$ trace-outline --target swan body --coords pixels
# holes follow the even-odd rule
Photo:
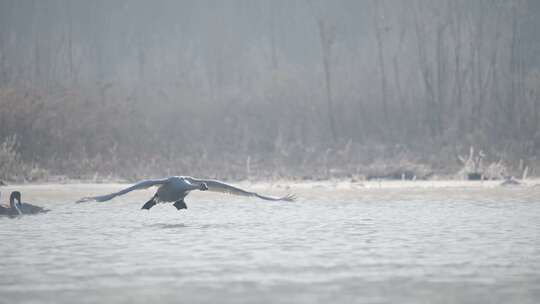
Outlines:
[[[22,212],[18,209],[16,207],[12,208],[4,205],[0,205],[0,215],[2,215],[12,217],[17,216],[22,214]]]
[[[10,196],[10,205],[11,205],[15,206],[21,215],[24,214],[30,214],[45,213],[49,211],[51,211],[42,207],[37,206],[27,203],[23,203],[21,200],[21,193],[18,191],[13,191]],[[17,203],[14,202],[17,201]]]
[[[219,192],[250,197],[257,197],[261,199],[275,201],[292,201],[296,198],[293,194],[282,197],[273,197],[261,195],[254,192],[250,192],[216,180],[204,179],[198,179],[187,176],[173,176],[168,178],[144,180],[137,183],[132,186],[111,194],[91,197],[87,197],[80,199],[77,203],[93,201],[102,202],[110,200],[117,196],[125,194],[134,190],[146,189],[153,186],[158,186],[156,193],[149,201],[142,206],[142,209],[149,209],[159,203],[172,203],[178,210],[183,209],[187,209],[184,199],[189,193],[194,190]]]
[[[20,203],[19,207],[23,215],[24,214],[30,214],[45,213],[51,211],[42,207],[33,205],[28,203]]]
[[[21,193],[18,191],[13,191],[9,197],[9,203],[11,211],[11,215],[35,214],[48,212],[50,211],[45,208],[22,202],[21,199]]]

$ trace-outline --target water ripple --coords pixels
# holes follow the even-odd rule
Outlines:
[[[157,206],[149,212],[138,209],[145,197],[120,199],[109,204],[74,205],[71,198],[46,204],[53,211],[43,215],[14,219],[0,218],[0,274],[0,295],[9,302],[48,302],[52,303],[93,302],[146,302],[156,297],[162,302],[214,302],[219,299],[223,302],[382,302],[413,302],[420,297],[431,303],[443,300],[467,302],[509,302],[536,303],[540,298],[540,215],[539,189],[510,190],[493,189],[473,190],[397,190],[344,192],[321,190],[295,203],[270,203],[230,197],[190,199],[188,210],[177,211],[169,205]]]

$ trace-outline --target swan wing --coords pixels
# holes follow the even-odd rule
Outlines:
[[[39,206],[34,205],[27,203],[21,203],[20,207],[19,207],[22,213],[26,214],[30,214],[41,213],[49,212],[50,210],[44,208]]]
[[[193,184],[199,185],[203,183],[208,187],[208,191],[219,192],[234,195],[244,196],[249,197],[257,197],[261,199],[273,201],[293,201],[296,199],[295,195],[288,195],[281,197],[275,197],[262,195],[255,192],[251,192],[225,183],[220,181],[207,179],[198,179],[190,177],[185,177],[186,180]]]
[[[144,180],[137,183],[129,187],[116,192],[105,195],[90,197],[85,197],[80,199],[75,203],[81,203],[93,201],[102,202],[110,200],[116,197],[127,193],[136,190],[146,189],[153,186],[160,185],[164,184],[168,182],[170,178],[166,178],[162,179],[156,179]]]

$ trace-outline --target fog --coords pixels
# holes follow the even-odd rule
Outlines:
[[[60,175],[75,178],[109,177],[134,179],[144,176],[184,174],[233,179],[406,177],[427,178],[435,176],[460,177],[476,170],[488,177],[538,175],[540,143],[540,18],[540,4],[535,0],[303,1],[126,1],[2,0],[0,8],[0,180],[38,180]]]

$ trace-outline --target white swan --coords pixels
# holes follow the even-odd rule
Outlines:
[[[191,191],[196,190],[207,191],[205,190],[251,197],[257,197],[261,199],[275,201],[295,201],[295,195],[288,195],[280,198],[265,196],[238,188],[216,180],[197,179],[192,177],[184,176],[174,176],[169,178],[146,180],[139,182],[132,186],[114,193],[100,196],[88,197],[83,198],[76,202],[81,203],[91,201],[95,201],[102,202],[110,200],[117,196],[125,194],[134,190],[146,189],[153,186],[159,186],[154,196],[147,202],[143,205],[141,209],[149,209],[158,203],[174,202],[174,206],[178,209],[187,209],[184,199]]]

